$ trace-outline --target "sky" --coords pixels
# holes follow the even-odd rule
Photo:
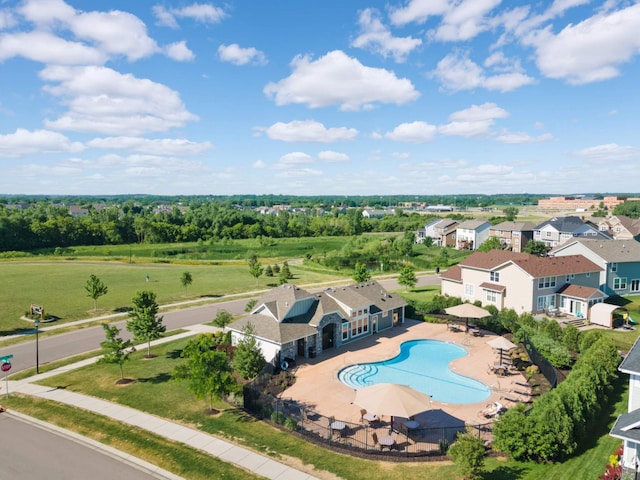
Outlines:
[[[169,195],[285,194],[290,195],[396,195],[632,193],[640,191],[640,11],[640,3],[632,1],[542,0],[536,2],[488,0],[402,0],[385,2],[353,0],[227,0],[223,2],[120,0],[0,0],[0,194],[95,195],[142,194]]]

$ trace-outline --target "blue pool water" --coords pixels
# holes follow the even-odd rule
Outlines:
[[[464,356],[468,353],[464,348],[451,343],[434,340],[412,340],[401,344],[399,355],[391,359],[380,362],[355,364],[344,368],[337,374],[340,381],[350,387],[355,389],[379,383],[391,383],[408,385],[417,390],[430,395],[435,400],[445,403],[464,404],[480,402],[486,399],[490,394],[490,388],[478,381],[451,371],[448,364],[453,360]]]

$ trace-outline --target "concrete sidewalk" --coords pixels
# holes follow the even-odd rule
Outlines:
[[[148,431],[173,441],[179,442],[207,453],[229,463],[269,479],[278,480],[315,480],[316,477],[278,462],[268,457],[196,429],[190,428],[163,418],[108,401],[58,388],[37,385],[33,382],[94,363],[100,357],[95,357],[34,376],[24,380],[8,382],[9,393],[19,393],[42,398],[90,411]],[[197,325],[189,331],[153,342],[152,345],[169,341],[207,331],[215,331],[215,328]],[[130,462],[133,457],[127,456]]]

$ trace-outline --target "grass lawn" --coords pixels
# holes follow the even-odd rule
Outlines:
[[[66,322],[121,311],[130,306],[136,291],[150,290],[156,293],[159,305],[206,297],[213,299],[217,296],[253,290],[261,290],[270,288],[278,283],[277,277],[260,277],[257,282],[249,273],[247,265],[163,264],[134,264],[99,261],[57,261],[50,262],[2,262],[0,270],[0,284],[4,286],[0,299],[0,335],[7,335],[33,329],[32,324],[20,319],[33,303],[44,306],[45,312],[59,317],[58,323]],[[290,265],[294,283],[303,284],[329,281],[344,278],[340,273],[316,268],[311,269],[301,265]],[[97,300],[98,310],[94,311],[93,300],[87,296],[85,285],[91,273],[97,276],[108,286],[108,293]],[[181,276],[186,270],[192,274],[193,282],[186,290],[180,283]],[[148,283],[145,278],[147,274],[150,278]]]
[[[202,414],[207,406],[206,400],[196,400],[183,384],[171,381],[171,371],[180,362],[179,353],[188,340],[177,340],[152,348],[156,358],[149,360],[142,359],[144,352],[136,352],[124,368],[125,376],[137,380],[125,387],[114,384],[119,377],[119,368],[113,365],[93,365],[53,377],[42,382],[51,387],[62,387],[127,405],[131,407],[188,424],[271,456],[275,459],[290,464],[288,458],[298,458],[292,465],[307,464],[345,479],[387,479],[391,478],[412,479],[434,478],[452,480],[456,478],[454,466],[449,463],[418,462],[396,463],[362,459],[325,450],[257,420],[238,409],[222,403],[215,405],[224,412],[219,416],[209,417]],[[623,376],[618,383],[599,425],[594,426],[593,439],[580,455],[560,464],[546,465],[491,458],[487,460],[485,480],[539,479],[572,480],[579,478],[596,478],[603,472],[609,456],[621,442],[607,436],[611,424],[619,413],[626,411],[626,388],[628,379]]]

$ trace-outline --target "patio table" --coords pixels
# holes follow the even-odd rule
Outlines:
[[[379,420],[377,415],[372,413],[368,413],[364,415],[363,414],[363,419],[369,423],[376,422]]]
[[[382,447],[386,447],[390,448],[395,444],[395,440],[394,437],[390,436],[384,436],[380,438],[379,439],[379,443]]]
[[[330,428],[335,432],[338,432],[341,436],[344,434],[346,427],[346,423],[342,421],[335,421],[330,424]]]
[[[420,426],[419,422],[413,420],[409,420],[404,422],[403,423],[403,424],[406,428],[410,430],[419,428]]]

